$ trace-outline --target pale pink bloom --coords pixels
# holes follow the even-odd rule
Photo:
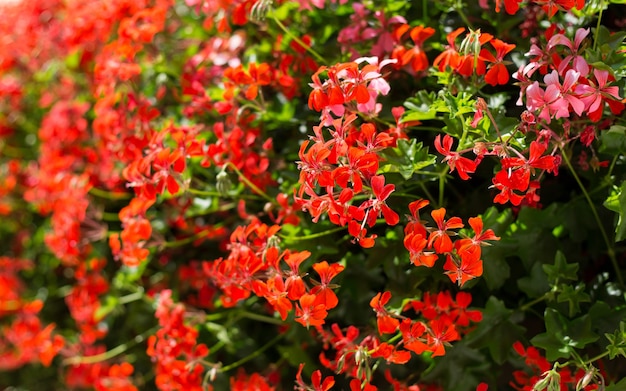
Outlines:
[[[527,105],[528,111],[539,111],[538,117],[550,123],[552,117],[557,118],[569,117],[570,113],[569,107],[571,106],[578,115],[582,114],[585,104],[572,94],[572,88],[578,79],[579,73],[569,69],[561,86],[560,82],[558,72],[554,71],[543,78],[546,85],[545,91],[540,87],[538,82],[535,82],[526,88]]]
[[[571,61],[573,69],[580,73],[581,76],[586,77],[590,71],[589,66],[584,57],[579,54],[580,46],[590,31],[589,29],[585,29],[579,28],[576,32],[575,37],[573,42],[563,34],[555,34],[548,43],[547,48],[549,50],[558,45],[563,45],[570,49],[570,54],[563,59],[558,68],[559,73],[561,73],[568,67]]]
[[[360,55],[354,47],[355,44],[378,38],[371,50],[371,54],[375,56],[383,56],[392,52],[395,43],[391,32],[393,24],[407,23],[405,18],[401,16],[394,16],[387,19],[383,12],[377,11],[373,14],[379,23],[374,25],[371,21],[370,12],[362,3],[353,3],[354,13],[350,16],[351,24],[340,31],[337,40],[342,44],[342,48],[350,52],[354,58]]]
[[[557,88],[560,94],[559,98],[565,100],[574,110],[576,114],[580,116],[585,109],[585,105],[578,97],[574,96],[574,86],[577,82],[580,76],[580,73],[572,69],[571,69],[566,72],[562,86],[560,83],[558,71],[553,71],[544,77],[544,82],[547,84],[546,91],[551,88]],[[569,117],[569,109],[566,105],[564,109],[562,104],[558,104],[558,109],[555,117],[558,118]]]
[[[378,20],[380,24],[380,28],[374,32],[376,36],[378,36],[377,42],[371,50],[372,55],[381,57],[392,52],[395,44],[396,43],[391,32],[394,29],[390,27],[394,24],[406,24],[407,22],[405,18],[401,16],[394,16],[388,19],[386,17],[382,11],[376,11],[375,16]]]
[[[594,112],[600,108],[603,103],[603,100],[621,100],[619,93],[619,88],[616,86],[606,86],[608,80],[609,72],[605,70],[594,69],[594,74],[597,84],[590,81],[590,85],[584,84],[579,84],[576,88],[576,92],[581,95],[581,99],[584,103],[585,107],[588,112]]]
[[[561,101],[557,102],[560,94],[557,87],[555,89],[553,85],[550,89],[543,90],[537,81],[534,82],[526,88],[527,107],[530,112],[538,112],[537,118],[543,119],[549,124],[552,116],[558,111],[559,106],[564,106],[567,111],[567,101]]]
[[[531,76],[536,70],[542,67],[552,64],[551,51],[546,48],[545,50],[540,48],[537,44],[532,44],[529,51],[526,54],[527,57],[531,57],[531,63],[525,67],[525,72],[527,76]]]
[[[518,100],[516,103],[519,107],[523,105],[523,98],[525,93],[527,89],[533,82],[529,77],[527,71],[528,65],[524,66],[520,66],[519,70],[513,73],[512,77],[520,82],[516,84],[520,85],[520,92]]]
[[[313,9],[311,7],[311,4],[320,9],[323,9],[325,5],[326,1],[327,0],[298,0],[296,1],[300,3],[300,9],[302,10],[304,9],[309,10]],[[334,3],[345,4],[348,0],[332,0],[329,2]]]

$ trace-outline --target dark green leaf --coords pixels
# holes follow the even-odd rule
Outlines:
[[[576,281],[574,280],[578,280],[577,273],[579,266],[578,264],[567,264],[564,254],[558,250],[555,256],[555,260],[554,265],[542,265],[543,269],[548,279],[551,284],[556,284],[556,282],[563,279]]]
[[[520,339],[524,332],[524,328],[512,322],[513,310],[507,309],[503,302],[491,295],[488,301],[483,312],[483,319],[470,334],[468,334],[465,338],[469,346],[480,348],[487,347],[492,358],[499,364],[505,362],[514,342]]]
[[[605,201],[603,205],[608,209],[618,213],[615,231],[615,242],[618,242],[626,238],[626,218],[624,218],[626,213],[626,181],[623,181],[620,187],[614,189],[609,197]]]
[[[612,153],[622,153],[626,152],[626,127],[618,125],[612,125],[608,131],[603,131],[600,138],[601,142],[600,150],[603,152]]]
[[[547,278],[545,273],[542,268],[542,264],[536,262],[532,267],[529,276],[522,278],[518,279],[518,287],[531,298],[539,297],[543,295],[550,290],[550,286]]]
[[[530,341],[535,347],[543,348],[546,352],[546,358],[550,361],[554,361],[560,358],[569,358],[572,352],[576,349],[580,349],[590,343],[594,342],[599,338],[597,334],[593,333],[591,329],[591,318],[587,315],[568,322],[559,312],[551,308],[547,308],[544,315],[546,332],[536,336]]]
[[[604,334],[609,341],[609,345],[606,347],[609,353],[609,357],[611,360],[620,355],[626,357],[626,324],[622,321],[618,330],[616,330],[614,334]]]
[[[405,180],[409,180],[415,172],[434,164],[436,160],[436,156],[428,154],[428,148],[424,147],[422,142],[418,143],[416,139],[409,141],[402,139],[398,140],[397,147],[391,149],[387,149],[383,154],[385,158],[385,163],[380,167],[380,171],[384,173],[389,172],[397,172],[401,174]]]
[[[590,296],[584,292],[585,286],[584,284],[578,284],[575,288],[569,285],[564,285],[564,283],[561,287],[561,291],[558,296],[557,302],[567,302],[569,310],[569,316],[571,317],[577,314],[580,310],[580,302],[590,302],[591,300]]]

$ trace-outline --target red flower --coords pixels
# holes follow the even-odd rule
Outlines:
[[[428,242],[425,235],[425,229],[423,234],[411,232],[405,235],[404,242],[404,246],[410,253],[410,258],[412,263],[417,266],[421,266],[432,267],[439,257],[434,252],[424,251],[426,249]]]
[[[441,135],[437,135],[434,143],[435,147],[439,153],[445,156],[444,160],[448,163],[451,172],[457,170],[461,179],[465,180],[469,179],[468,173],[474,173],[476,169],[477,163],[468,158],[462,157],[459,153],[451,151],[453,139],[450,135],[445,135],[443,139],[443,146],[441,140]]]
[[[440,72],[446,71],[447,68],[456,69],[459,64],[460,60],[460,55],[455,46],[455,41],[458,36],[465,31],[465,28],[461,27],[447,34],[447,40],[448,44],[445,50],[434,59],[433,65],[438,68]]]
[[[485,81],[489,84],[493,86],[500,84],[503,85],[507,83],[509,79],[509,73],[504,62],[504,56],[515,48],[515,44],[509,44],[495,38],[490,41],[490,43],[496,51],[496,55],[495,57],[490,53],[486,51],[483,54],[487,60],[493,63],[485,75]]]
[[[387,303],[391,297],[391,293],[388,290],[383,293],[378,293],[375,297],[370,300],[370,305],[376,313],[377,317],[377,324],[380,335],[387,333],[395,333],[398,329],[399,325],[399,321],[395,318],[389,315],[387,311],[384,307]]]
[[[473,217],[468,220],[470,225],[474,231],[475,234],[473,238],[469,238],[458,240],[455,244],[458,253],[465,251],[472,251],[476,248],[478,248],[482,245],[490,245],[485,241],[492,240],[498,240],[501,238],[496,236],[492,229],[488,229],[483,232],[483,222],[481,217]]]
[[[510,170],[500,170],[493,179],[493,186],[501,192],[494,197],[494,202],[504,204],[510,201],[513,205],[518,206],[525,197],[514,192],[514,190],[520,191],[524,191],[528,188],[529,180],[527,171],[518,169],[511,172]]]
[[[316,295],[314,305],[323,304],[327,310],[336,307],[338,303],[338,299],[336,295],[332,290],[337,285],[331,285],[330,282],[334,277],[344,270],[344,266],[340,264],[336,263],[329,265],[327,261],[323,261],[313,265],[314,270],[318,273],[321,281],[311,291],[312,294]]]
[[[383,342],[376,349],[371,356],[373,358],[381,357],[385,359],[388,363],[403,364],[407,363],[410,359],[411,355],[409,351],[396,349],[393,345]]]
[[[452,251],[453,245],[447,230],[462,228],[463,226],[462,220],[458,217],[453,217],[446,221],[444,219],[446,211],[444,207],[431,212],[431,216],[437,225],[438,229],[430,234],[428,241],[428,246],[433,247],[438,254],[443,254]]]
[[[302,371],[305,363],[301,363],[299,367],[298,371],[296,375],[297,390],[327,391],[333,387],[335,383],[333,376],[326,377],[322,382],[322,375],[320,370],[314,371],[311,376],[312,388],[306,385],[302,379]]]
[[[381,213],[388,225],[396,225],[399,221],[399,217],[397,213],[387,206],[386,201],[395,189],[395,185],[391,184],[385,185],[385,178],[382,174],[371,178],[371,187],[375,198],[366,202],[361,205],[361,208],[370,208],[371,213],[367,216],[367,222],[370,227],[374,227],[377,218]]]
[[[441,356],[445,354],[445,349],[444,344],[461,339],[456,329],[454,324],[450,324],[440,319],[429,322],[429,324],[431,331],[428,335],[427,342],[432,353],[432,357]]]
[[[316,296],[309,294],[303,294],[299,300],[299,305],[296,305],[296,321],[308,328],[310,326],[318,326],[324,324],[327,314],[326,307],[322,304],[315,304]]]
[[[449,254],[444,265],[444,269],[452,282],[456,282],[459,286],[463,286],[468,281],[482,275],[483,273],[483,264],[480,258],[480,248],[477,250],[463,252],[460,254],[461,260],[459,261]]]

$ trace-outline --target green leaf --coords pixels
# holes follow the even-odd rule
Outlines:
[[[299,346],[295,345],[291,345],[287,346],[283,345],[284,346],[278,346],[277,349],[281,357],[287,361],[292,367],[298,367],[300,363],[311,363],[315,362],[306,352],[306,350]],[[312,372],[312,366],[310,365],[307,367],[305,364],[305,373]]]
[[[391,149],[387,149],[383,154],[385,158],[385,163],[380,167],[380,171],[384,173],[391,172],[399,172],[405,180],[409,180],[415,172],[434,164],[436,161],[436,156],[428,154],[428,148],[424,147],[422,142],[418,143],[416,139],[409,141],[401,139],[397,143],[397,147]]]
[[[542,265],[544,271],[550,283],[554,285],[559,279],[574,280],[572,281],[578,280],[577,273],[579,266],[578,264],[567,264],[564,254],[558,250],[555,256],[555,261],[554,265]]]
[[[501,364],[505,362],[514,342],[520,339],[526,329],[514,323],[514,311],[506,308],[503,302],[492,295],[487,302],[483,314],[483,319],[472,332],[464,338],[471,347],[482,348],[487,347],[491,356],[496,363]]]
[[[469,347],[463,340],[454,344],[451,348],[447,349],[445,356],[436,358],[436,364],[431,372],[427,373],[422,379],[427,382],[442,382],[445,389],[459,391],[474,391],[477,385],[484,377],[484,373],[487,369],[489,365],[484,356],[478,351]]]
[[[611,360],[620,355],[626,357],[626,324],[622,321],[618,330],[616,330],[614,334],[605,333],[605,337],[609,340],[609,345],[607,346],[607,350],[609,353],[609,357]]]
[[[603,205],[608,209],[618,213],[618,216],[615,229],[615,242],[618,242],[626,238],[626,218],[624,218],[626,213],[626,181],[623,181],[619,188],[614,188],[610,196],[605,201]]]
[[[511,269],[507,261],[507,257],[511,254],[515,253],[516,246],[505,239],[495,243],[491,246],[484,247],[482,251],[482,256],[485,261],[483,265],[483,278],[489,289],[493,291],[500,288],[505,284],[511,273]],[[513,215],[511,209],[506,209],[501,212],[494,207],[491,207],[483,213],[482,218],[485,228],[491,228],[497,235],[502,237],[513,221]]]
[[[571,317],[577,314],[580,310],[580,302],[590,302],[591,300],[590,296],[584,292],[585,286],[584,284],[578,284],[575,288],[569,285],[561,284],[561,291],[558,296],[557,302],[567,302],[569,310],[569,316]]]
[[[615,154],[623,153],[626,152],[626,127],[619,125],[612,125],[608,131],[602,131],[600,138],[601,142],[600,151]]]
[[[428,93],[422,90],[417,93],[416,96],[407,100],[403,105],[408,109],[404,114],[402,118],[402,122],[429,120],[437,118],[437,111],[434,106],[435,97],[433,92]]]
[[[588,312],[593,321],[594,331],[601,333],[608,333],[612,332],[617,328],[618,328],[621,321],[626,318],[626,308],[613,307],[602,301],[596,301],[591,307]]]
[[[461,93],[457,95],[453,95],[449,90],[441,90],[438,95],[438,98],[446,105],[438,110],[450,113],[449,114],[449,118],[461,117],[466,114],[475,112],[475,106],[476,102],[469,93]]]
[[[542,268],[542,264],[536,262],[532,267],[530,271],[530,275],[526,277],[518,279],[518,287],[530,298],[534,298],[539,297],[543,295],[550,290],[550,285],[547,278],[545,273]]]
[[[608,386],[603,390],[606,391],[622,391],[626,389],[626,378],[623,378],[617,383]]]
[[[569,321],[562,316],[559,312],[552,308],[547,308],[544,314],[546,328],[546,332],[536,336],[530,341],[535,347],[543,348],[546,352],[546,358],[550,361],[554,361],[560,358],[569,358],[572,352],[576,349],[582,349],[588,344],[596,341],[600,337],[591,331],[591,317],[588,315]]]
[[[621,44],[626,36],[626,32],[622,31],[617,31],[613,32],[609,31],[606,27],[601,25],[598,34],[598,38],[597,43],[601,48],[603,52],[615,51]]]

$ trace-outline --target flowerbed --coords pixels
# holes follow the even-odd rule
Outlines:
[[[152,0],[32,0],[0,6],[0,215],[0,384],[8,389],[183,390],[578,390],[626,390],[626,298],[624,288],[626,213],[624,87],[626,56],[623,0],[386,1]]]

